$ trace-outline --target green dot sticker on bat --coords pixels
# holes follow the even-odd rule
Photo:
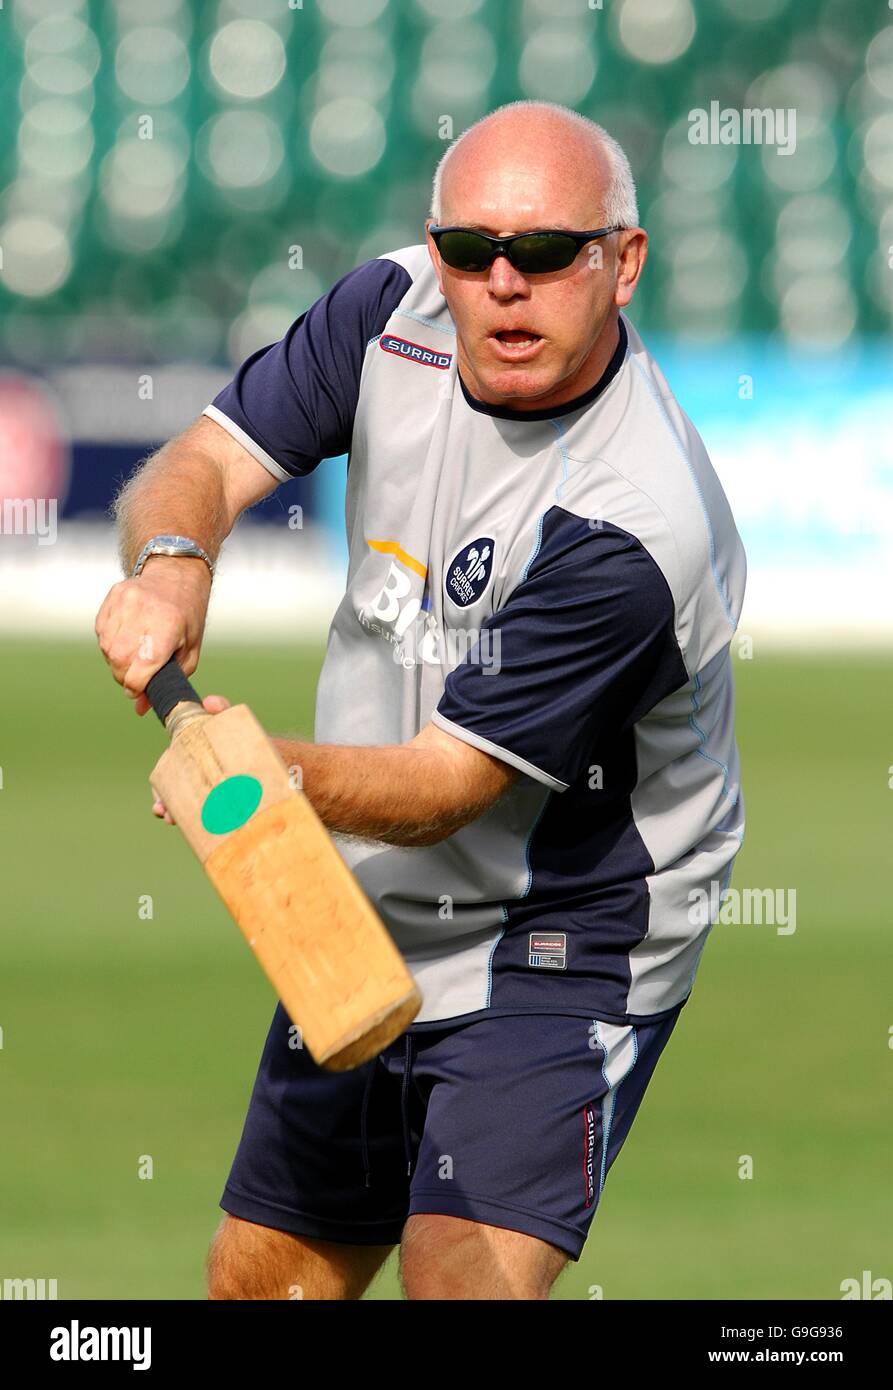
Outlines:
[[[255,777],[248,775],[235,775],[224,780],[211,790],[205,800],[201,814],[202,825],[208,833],[218,835],[226,834],[238,828],[250,819],[260,803],[263,793],[262,785]]]

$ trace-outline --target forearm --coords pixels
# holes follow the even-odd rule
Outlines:
[[[279,737],[273,739],[287,767],[298,770],[302,789],[327,827],[334,831],[403,846],[434,845],[488,809],[512,779],[512,770],[489,759],[493,766],[482,780],[479,768],[474,779],[441,749],[410,744],[363,747],[312,744]]]
[[[207,551],[212,560],[216,560],[221,546],[233,524],[220,467],[208,454],[175,438],[150,457],[117,496],[114,509],[118,530],[119,552],[124,573],[129,575],[142,548],[151,537],[160,534],[179,534],[193,539]]]

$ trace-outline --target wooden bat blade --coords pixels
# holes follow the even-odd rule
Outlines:
[[[261,811],[208,857],[205,870],[245,934],[318,1063],[340,1071],[380,1052],[379,1038],[391,1041],[413,1020],[421,1000],[400,956],[305,798],[296,794]]]
[[[345,1070],[372,1058],[407,1028],[421,1005],[421,996],[393,941],[344,862],[306,797],[293,787],[281,758],[249,709],[241,704],[214,716],[198,718],[184,726],[152,771],[151,784],[174,818],[257,957],[316,1062],[332,1070]]]

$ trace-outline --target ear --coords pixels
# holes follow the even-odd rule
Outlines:
[[[632,299],[647,257],[648,243],[648,235],[641,227],[623,231],[617,255],[617,277],[613,302],[623,309]]]
[[[429,253],[436,276],[441,294],[445,297],[443,281],[443,274],[442,261],[436,246],[430,235],[429,230],[430,226],[436,225],[434,217],[427,217],[425,223],[426,241]]]

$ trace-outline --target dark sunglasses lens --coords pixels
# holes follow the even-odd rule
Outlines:
[[[467,271],[479,271],[488,268],[493,258],[492,246],[485,238],[471,231],[446,231],[438,238],[438,248],[443,259],[451,268]]]
[[[515,240],[512,250],[512,261],[522,273],[545,273],[566,268],[572,264],[576,257],[578,250],[576,243],[572,238],[556,234],[550,235],[532,234]]]

